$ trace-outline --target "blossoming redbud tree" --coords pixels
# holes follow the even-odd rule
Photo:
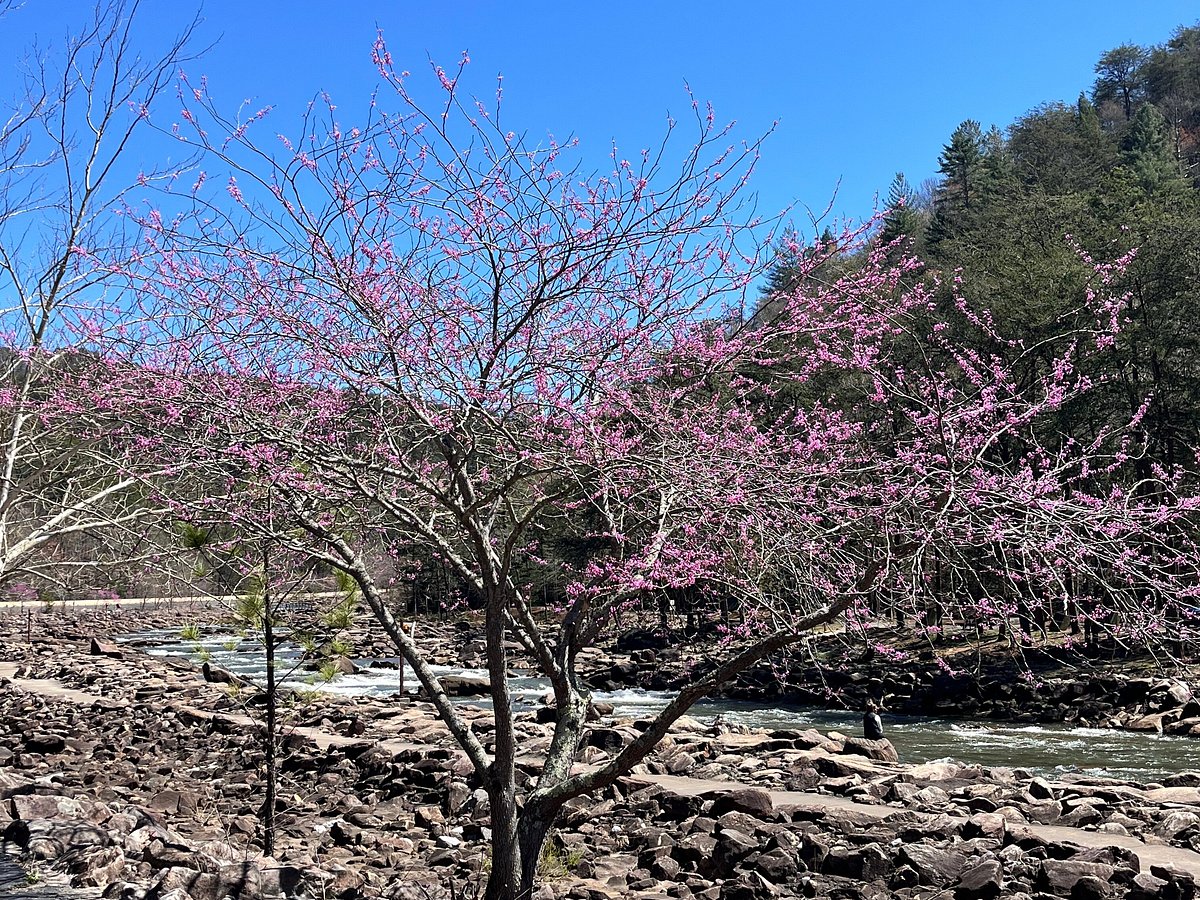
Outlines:
[[[466,98],[456,72],[435,71],[443,94],[433,106],[420,103],[380,42],[375,59],[397,111],[385,112],[382,92],[357,128],[341,122],[330,103],[313,105],[297,139],[264,137],[266,110],[231,121],[221,116],[202,85],[185,89],[178,135],[207,153],[207,178],[170,197],[143,219],[146,241],[140,261],[122,269],[139,298],[138,316],[97,360],[98,405],[145,451],[171,458],[175,499],[348,573],[435,705],[489,795],[493,823],[488,898],[529,897],[541,847],[564,802],[609,785],[647,756],[689,705],[748,667],[886,591],[899,602],[920,592],[928,558],[980,567],[1057,591],[1063,561],[1095,573],[1109,601],[1150,629],[1153,610],[1136,598],[1180,594],[1160,534],[1191,507],[1163,489],[1152,506],[1094,474],[1121,466],[1108,438],[1087,446],[1044,441],[1043,418],[1087,388],[1073,361],[1109,339],[1121,305],[1096,268],[1094,323],[1035,385],[1017,386],[1006,363],[955,346],[929,281],[914,277],[914,264],[866,252],[861,266],[832,284],[805,278],[752,319],[731,314],[761,268],[761,237],[742,196],[760,146],[736,143],[705,108],[693,105],[696,139],[679,153],[676,122],[661,145],[627,158],[614,148],[608,172],[584,172],[572,142],[533,141],[506,128],[499,105]],[[578,653],[612,626],[617,609],[654,603],[661,592],[698,585],[738,599],[744,625],[728,634],[717,662],[674,698],[633,742],[591,768],[576,767],[591,696],[575,667]],[[457,713],[418,643],[398,625],[371,548],[416,549],[448,566],[482,606],[495,729],[488,747]],[[509,681],[511,642],[518,641],[552,686],[558,720],[536,777],[524,788]],[[549,624],[535,620],[533,585],[540,576],[565,584],[563,605]],[[550,553],[548,534],[567,530],[587,542],[587,558],[570,564]],[[965,307],[948,313],[972,327],[991,327]],[[1017,459],[996,451],[1013,435],[1024,449]],[[273,515],[261,516],[253,497],[270,493]]]

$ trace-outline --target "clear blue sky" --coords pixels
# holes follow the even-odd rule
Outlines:
[[[276,105],[275,128],[287,131],[316,91],[331,93],[349,125],[378,80],[368,56],[379,25],[398,64],[421,76],[420,89],[429,89],[427,58],[452,66],[463,49],[470,52],[468,87],[483,96],[491,93],[496,73],[504,73],[509,126],[531,133],[577,134],[600,168],[612,138],[630,153],[660,137],[667,113],[686,114],[685,79],[699,98],[714,102],[719,118],[738,119],[740,136],[754,137],[779,120],[754,183],[764,213],[795,202],[821,210],[838,188],[837,211],[848,216],[867,216],[897,170],[903,170],[914,184],[934,174],[941,146],[963,118],[1004,126],[1041,102],[1070,101],[1090,86],[1099,53],[1125,42],[1161,44],[1176,26],[1196,24],[1200,9],[1193,0],[968,3],[960,2],[653,2],[490,2],[427,3],[399,0],[206,0],[199,40],[216,44],[188,73],[207,74],[218,97]],[[0,52],[10,61],[35,33],[52,42],[92,6],[83,0],[32,0],[0,22]],[[187,0],[143,0],[141,37],[148,48],[176,29],[198,8]]]

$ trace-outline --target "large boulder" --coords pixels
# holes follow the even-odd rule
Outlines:
[[[1128,896],[1129,900],[1158,900],[1169,882],[1150,873],[1141,872],[1136,874],[1130,886]]]
[[[618,753],[623,747],[626,741],[625,735],[619,729],[603,727],[593,727],[586,732],[583,743],[588,747],[595,747],[608,753],[613,754]]]
[[[1191,699],[1193,694],[1189,686],[1184,682],[1174,679],[1165,679],[1152,686],[1148,692],[1148,700],[1161,708],[1181,707]]]
[[[904,846],[899,853],[900,861],[909,865],[918,873],[920,885],[939,887],[958,882],[966,864],[966,855],[960,850],[921,844]]]
[[[717,836],[717,854],[726,870],[730,870],[749,855],[759,849],[759,843],[755,838],[738,829],[722,827]]]
[[[92,637],[90,641],[90,655],[103,656],[116,659],[121,659],[124,655],[120,646],[113,643],[100,641],[96,637]]]
[[[1178,710],[1169,710],[1145,715],[1127,722],[1124,726],[1127,730],[1153,732],[1160,734],[1164,732],[1164,727],[1173,723],[1179,719]]]
[[[702,874],[711,873],[715,868],[717,839],[711,835],[699,832],[687,835],[670,849],[670,856],[684,867]]]
[[[360,673],[363,670],[350,658],[343,655],[337,655],[326,660],[323,666],[330,666],[337,675],[352,675]]]
[[[76,887],[93,887],[103,889],[113,882],[118,881],[124,870],[126,860],[121,848],[113,846],[86,849],[76,854],[67,866],[67,871],[72,874],[71,884]]]
[[[847,737],[844,743],[844,752],[863,756],[873,760],[885,762],[898,762],[899,758],[896,749],[888,739],[872,740],[856,737]]]
[[[1115,867],[1103,863],[1073,860],[1063,860],[1047,859],[1041,861],[1037,876],[1036,884],[1039,890],[1059,896],[1072,896],[1082,879],[1089,879],[1080,891],[1084,891],[1095,884],[1092,878],[1106,884],[1111,881]]]
[[[1002,866],[999,861],[994,859],[981,862],[963,871],[955,891],[955,900],[994,900],[1001,895],[1003,888]]]
[[[1175,838],[1179,835],[1200,825],[1200,815],[1184,810],[1171,810],[1164,815],[1154,829],[1155,833],[1169,840]]]
[[[742,812],[759,819],[769,819],[774,817],[774,805],[770,796],[764,789],[746,787],[728,791],[718,792],[712,795],[713,802],[712,815],[720,816],[728,812]]]
[[[841,742],[833,740],[815,729],[808,729],[800,732],[787,732],[789,739],[796,749],[822,749],[829,753],[840,753],[844,749]]]
[[[24,749],[29,753],[38,754],[53,754],[62,752],[67,746],[66,740],[62,735],[44,732],[34,732],[26,735],[23,742]]]
[[[50,860],[59,858],[71,850],[81,850],[85,848],[106,847],[113,843],[111,836],[104,828],[79,820],[70,821],[36,820],[32,821],[13,820],[5,830],[3,838],[24,849],[30,858],[38,860]]]
[[[893,866],[890,855],[877,843],[870,843],[860,847],[834,847],[825,858],[822,868],[824,874],[840,876],[864,882],[886,877],[891,874]]]
[[[1005,835],[1007,824],[1004,816],[994,813],[981,812],[971,816],[964,825],[962,834],[965,839],[978,838],[976,837],[1003,841]]]
[[[780,848],[776,848],[760,855],[754,862],[754,869],[766,877],[771,883],[780,884],[796,873],[799,867],[797,855]]]
[[[12,820],[4,830],[4,838],[22,848],[34,859],[56,859],[69,851],[110,846],[114,841],[104,825],[112,816],[111,810],[102,803],[51,795],[21,794],[9,798],[8,805]]]
[[[481,676],[461,675],[445,675],[440,678],[441,684],[447,695],[453,697],[483,696],[490,692],[491,686],[489,679]]]
[[[165,900],[171,891],[182,890],[194,900],[267,900],[294,896],[304,883],[303,873],[293,867],[285,866],[263,869],[252,863],[223,866],[215,872],[204,872],[182,867],[173,867],[162,871],[145,895],[146,900]]]
[[[187,814],[193,813],[199,808],[200,802],[199,798],[195,792],[166,789],[155,794],[147,803],[148,809],[172,815]]]
[[[111,810],[103,803],[54,795],[23,794],[12,797],[8,802],[13,819],[30,822],[42,820],[60,822],[69,822],[79,820],[92,824],[99,825],[109,820],[112,816]]]

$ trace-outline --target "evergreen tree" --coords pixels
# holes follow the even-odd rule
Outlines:
[[[1076,184],[1078,188],[1085,190],[1096,184],[1117,161],[1118,148],[1113,137],[1103,131],[1099,114],[1094,104],[1081,92],[1076,103],[1075,116],[1075,127],[1078,151]]]
[[[1126,163],[1144,190],[1152,192],[1179,180],[1181,173],[1173,152],[1166,122],[1160,112],[1152,104],[1146,103],[1138,110],[1122,143]]]
[[[952,236],[966,226],[967,215],[972,207],[984,153],[982,130],[976,120],[966,120],[956,128],[939,158],[939,171],[944,177],[937,191],[934,215],[929,230],[929,243],[935,244]]]
[[[1027,189],[1043,191],[1053,195],[1061,195],[1086,188],[1115,160],[1112,139],[1101,131],[1095,109],[1084,97],[1072,107],[1059,103],[1045,104],[1022,117],[1011,127],[1009,146],[1020,183]]]
[[[917,207],[917,199],[916,194],[907,181],[903,172],[897,172],[890,185],[883,220],[883,226],[880,233],[880,240],[885,243],[889,243],[901,237],[913,238],[919,234],[923,226],[923,219]]]
[[[1178,28],[1164,46],[1153,48],[1140,68],[1147,99],[1160,107],[1175,97],[1185,101],[1190,108],[1195,109],[1200,98],[1200,25]]]
[[[1086,144],[1098,145],[1102,143],[1103,137],[1100,119],[1095,106],[1087,97],[1085,93],[1081,91],[1076,104],[1076,130],[1081,140]]]
[[[835,280],[853,265],[853,260],[844,259],[836,245],[836,239],[829,227],[825,227],[819,239],[812,244],[804,244],[798,232],[790,231],[776,244],[773,260],[766,273],[766,282],[760,287],[758,302],[753,318],[760,321],[770,318],[773,300],[792,293],[805,283],[821,283]]]
[[[977,199],[986,200],[1010,190],[1015,177],[1014,161],[1008,144],[999,128],[993,125],[982,139],[982,157],[979,169]]]
[[[973,120],[966,120],[958,126],[952,134],[950,142],[945,146],[939,160],[939,172],[947,178],[942,191],[943,198],[952,199],[963,209],[969,209],[972,203],[976,177],[984,154],[984,141],[979,122]]]
[[[760,297],[759,308],[762,309],[771,298],[790,293],[799,284],[799,273],[803,255],[798,234],[793,231],[784,235],[776,244],[772,262],[766,273],[766,280],[759,290]]]
[[[1147,99],[1155,104],[1166,120],[1175,156],[1185,173],[1194,175],[1200,168],[1200,144],[1195,137],[1196,131],[1200,126],[1200,25],[1177,29],[1165,46],[1153,50],[1143,67]]]

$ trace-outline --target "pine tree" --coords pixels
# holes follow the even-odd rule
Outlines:
[[[1126,164],[1133,172],[1141,186],[1148,192],[1153,192],[1181,179],[1181,173],[1173,151],[1165,119],[1152,104],[1146,103],[1138,110],[1122,143]]]
[[[983,155],[983,136],[979,122],[967,119],[956,128],[939,158],[939,172],[945,177],[936,193],[934,216],[928,230],[928,240],[932,246],[959,233],[967,224],[968,214],[977,199],[976,194]]]
[[[1099,115],[1094,104],[1089,101],[1085,93],[1081,91],[1076,104],[1076,130],[1081,139],[1088,144],[1097,145],[1101,143],[1103,136]]]
[[[941,193],[943,198],[951,199],[964,210],[970,208],[974,198],[975,181],[984,153],[984,141],[979,122],[972,120],[966,120],[958,126],[952,134],[950,142],[945,146],[939,160],[939,172],[946,177]]]
[[[837,278],[842,272],[836,238],[828,226],[814,244],[803,245],[801,236],[795,231],[789,232],[776,244],[773,261],[766,273],[766,282],[760,287],[758,304],[754,314],[757,319],[768,313],[773,299],[790,294],[803,284],[810,281],[821,282]]]
[[[903,172],[897,172],[890,184],[880,237],[882,243],[890,243],[900,237],[913,238],[919,233],[923,225],[922,218],[917,208],[917,196],[907,181]]]
[[[798,236],[794,231],[783,237],[776,245],[774,252],[774,258],[766,274],[766,281],[760,289],[760,307],[772,298],[789,293],[796,287],[799,281],[798,274],[803,257]]]
[[[1007,143],[1001,130],[993,125],[983,137],[981,144],[982,153],[977,179],[976,202],[1001,195],[1011,187],[1015,179],[1014,163]]]
[[[1165,46],[1154,48],[1142,68],[1148,102],[1153,102],[1167,121],[1175,155],[1185,172],[1194,175],[1200,167],[1200,150],[1193,136],[1200,125],[1200,25],[1178,28]]]

